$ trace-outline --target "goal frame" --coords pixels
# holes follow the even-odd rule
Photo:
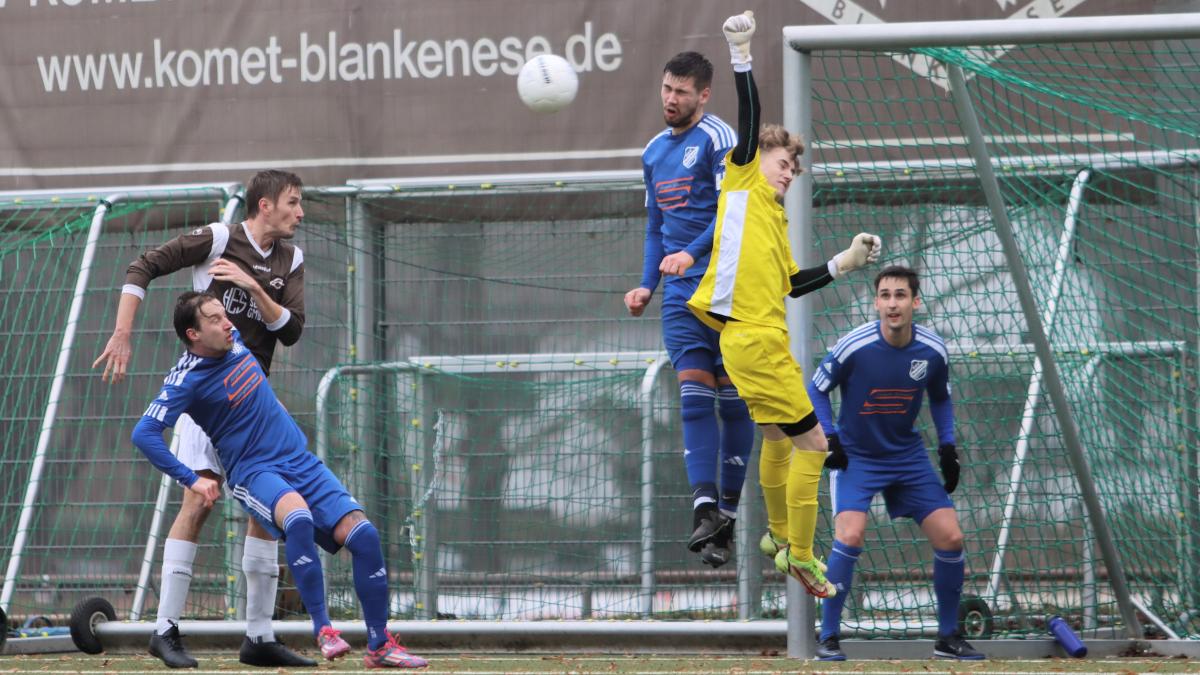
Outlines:
[[[1032,20],[992,20],[783,27],[783,125],[807,138],[813,138],[813,96],[812,53],[825,50],[898,51],[918,47],[952,47],[1127,40],[1189,39],[1200,38],[1200,13],[1057,18]],[[1079,433],[1016,240],[993,164],[960,66],[946,63],[950,90],[958,120],[968,140],[969,153],[1005,256],[1036,353],[1035,380],[1039,373],[1044,390],[1052,403],[1072,471],[1078,481],[1087,517],[1110,577],[1110,582],[1130,639],[1144,637],[1118,552],[1083,451]],[[812,153],[803,154],[800,163],[801,173],[786,200],[793,250],[811,258],[813,190]],[[788,581],[788,654],[794,657],[811,658],[816,649],[813,633],[814,604],[792,579]],[[811,300],[804,299],[787,316],[793,351],[802,363],[811,362]],[[815,261],[799,260],[802,266]]]

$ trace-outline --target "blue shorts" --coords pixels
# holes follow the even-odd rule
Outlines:
[[[919,524],[934,510],[954,506],[929,458],[922,453],[909,459],[866,459],[851,455],[847,470],[830,471],[831,505],[835,515],[843,511],[868,512],[874,496],[882,491],[888,513],[892,519],[909,517]]]
[[[702,276],[687,278],[672,278],[664,283],[662,302],[662,330],[664,346],[676,370],[681,370],[680,360],[686,352],[696,350],[705,350],[712,355],[713,363],[717,365],[721,364],[719,341],[720,333],[703,324],[686,305],[698,286]]]
[[[314,455],[307,454],[303,457],[289,464],[255,472],[238,483],[229,483],[233,494],[247,512],[277,539],[284,540],[284,534],[274,521],[274,512],[279,499],[289,492],[296,492],[304,499],[313,517],[315,542],[329,552],[336,553],[340,548],[332,536],[336,525],[346,514],[364,508],[355,501],[333,473]]]

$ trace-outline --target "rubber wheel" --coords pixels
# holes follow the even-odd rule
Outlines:
[[[977,596],[969,595],[964,595],[961,600],[958,613],[958,629],[967,639],[990,639],[994,632],[994,621],[992,612],[986,601]]]
[[[94,629],[97,625],[104,622],[116,620],[116,614],[112,605],[106,599],[98,597],[92,597],[80,601],[72,611],[69,624],[70,632],[73,642],[80,651],[89,654],[97,654],[103,652],[103,647]]]

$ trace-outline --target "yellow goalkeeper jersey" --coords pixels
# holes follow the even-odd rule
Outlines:
[[[719,331],[725,324],[711,316],[709,312],[750,324],[786,329],[786,312],[784,299],[791,289],[790,276],[800,271],[791,254],[784,208],[776,201],[775,191],[760,170],[760,153],[756,154],[746,166],[737,166],[727,154],[726,173],[721,186],[712,252],[707,270],[688,304],[700,320]]]

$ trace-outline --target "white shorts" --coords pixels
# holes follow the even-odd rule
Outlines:
[[[210,470],[224,478],[225,474],[215,448],[210,439],[188,414],[182,414],[177,420],[173,431],[179,439],[177,457],[180,461],[194,471]]]

